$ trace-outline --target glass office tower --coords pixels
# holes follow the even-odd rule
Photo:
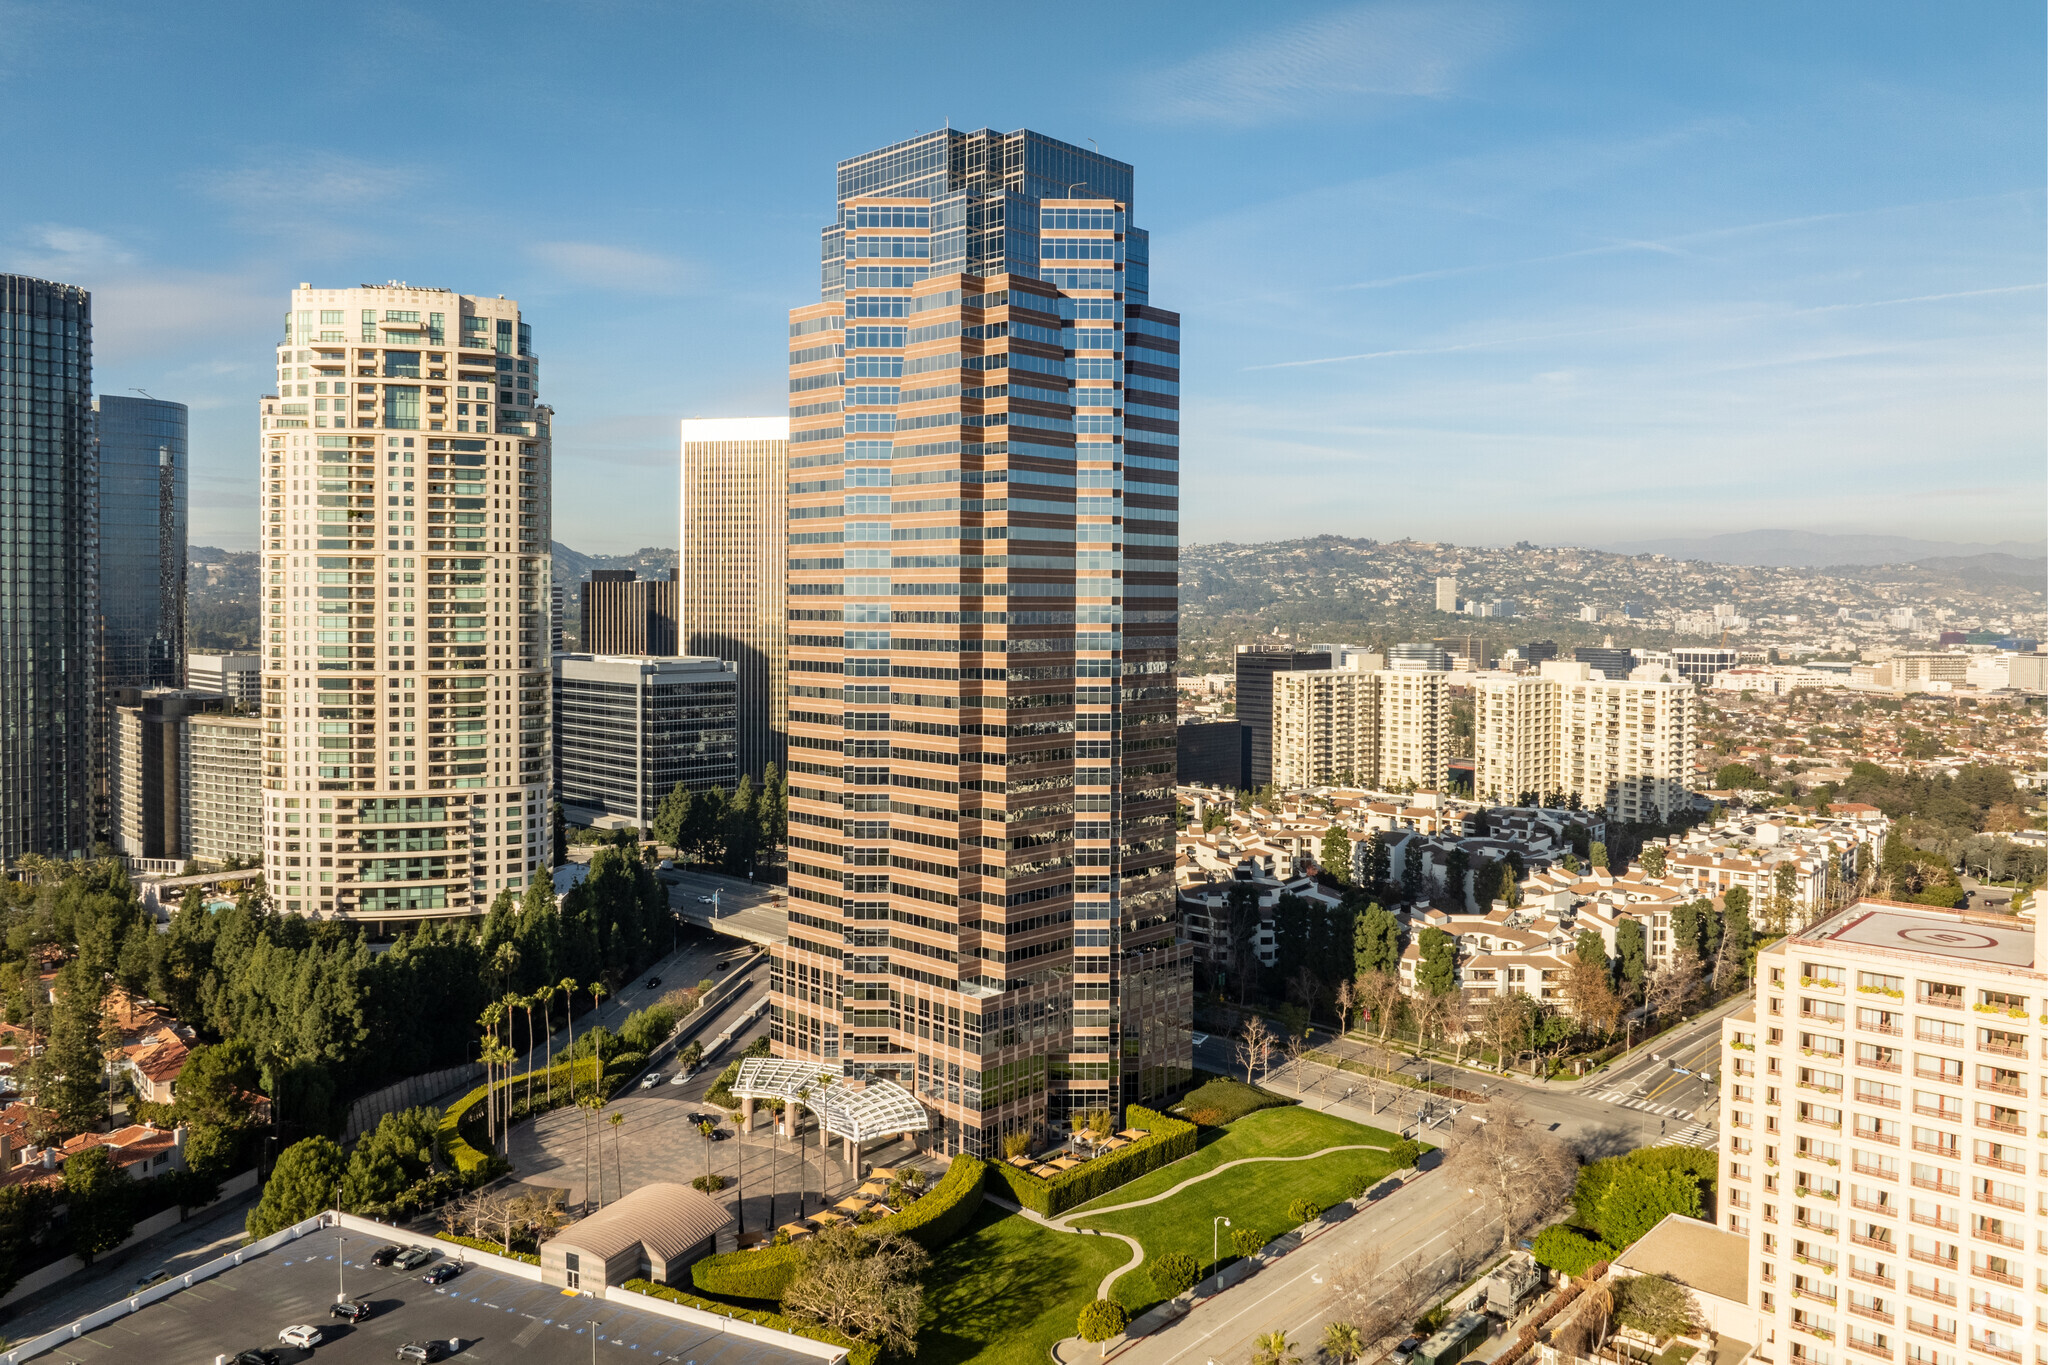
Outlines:
[[[81,288],[15,275],[0,275],[0,859],[10,863],[27,851],[57,857],[86,854],[91,841],[97,695],[95,646],[98,476],[93,430],[90,294]]]
[[[100,683],[103,687],[182,687],[184,683],[188,508],[188,422],[186,405],[168,401],[102,394],[95,403],[99,456],[99,545]]]
[[[1073,1113],[1160,1100],[1191,1074],[1189,952],[1175,943],[1172,884],[1177,626],[1178,316],[1150,305],[1147,236],[1134,225],[1130,166],[1032,133],[944,130],[841,163],[835,221],[823,230],[821,300],[790,313],[789,612],[790,932],[771,973],[777,1051],[912,1087],[934,1115],[933,1137],[950,1151],[995,1152],[1007,1132],[1059,1126]]]

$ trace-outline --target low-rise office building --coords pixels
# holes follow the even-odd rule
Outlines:
[[[650,829],[661,801],[679,784],[692,791],[735,787],[738,776],[737,739],[738,710],[737,675],[734,664],[711,658],[562,654],[554,656],[555,771],[565,818],[584,825],[608,815],[632,820],[643,831]]]

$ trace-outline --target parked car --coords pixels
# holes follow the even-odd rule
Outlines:
[[[372,1266],[385,1267],[392,1265],[401,1253],[402,1249],[396,1245],[386,1245],[376,1250],[371,1256],[369,1262]]]
[[[435,1362],[444,1359],[447,1354],[447,1346],[442,1341],[406,1342],[397,1348],[396,1358],[405,1361]]]
[[[409,1271],[427,1263],[433,1256],[433,1252],[418,1246],[413,1246],[405,1249],[393,1262],[395,1268]]]
[[[287,1326],[280,1331],[278,1339],[282,1344],[303,1349],[310,1349],[320,1344],[325,1339],[321,1329],[309,1324]]]
[[[661,1072],[650,1072],[641,1079],[638,1089],[645,1090],[656,1088],[662,1084],[664,1078]]]
[[[1389,1356],[1390,1365],[1409,1365],[1422,1342],[1423,1338],[1411,1336],[1403,1339]]]
[[[266,1348],[250,1348],[240,1351],[233,1359],[234,1365],[278,1365],[282,1358],[277,1351]]]
[[[330,1306],[330,1317],[353,1323],[361,1321],[371,1315],[370,1304],[362,1301],[340,1301]]]
[[[136,1281],[135,1288],[140,1289],[145,1289],[161,1283],[170,1278],[170,1271],[161,1268],[144,1276]]]
[[[429,1270],[421,1276],[422,1281],[431,1285],[438,1285],[454,1278],[462,1272],[462,1266],[453,1262],[444,1262]]]

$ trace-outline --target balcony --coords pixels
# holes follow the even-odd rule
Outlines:
[[[1974,1159],[1979,1164],[1993,1167],[1998,1169],[2015,1172],[2024,1172],[2025,1168],[2023,1163],[1986,1155],[1977,1155]]]
[[[1914,1248],[1908,1250],[1909,1259],[1951,1270],[1957,1269],[1958,1261],[1956,1255],[1943,1256],[1937,1255]]]
[[[1898,1244],[1888,1238],[1879,1238],[1860,1233],[1852,1233],[1850,1239],[1853,1244],[1871,1248],[1889,1251],[1896,1251]]]
[[[2018,1349],[2009,1349],[1995,1345],[1986,1339],[1980,1338],[1973,1333],[1969,1343],[1969,1350],[2015,1362],[2021,1359]]]
[[[1952,1196],[1960,1196],[1960,1186],[1951,1185],[1938,1181],[1925,1179],[1917,1175],[1910,1178],[1910,1182],[1914,1187],[1925,1189]]]
[[[1979,1226],[1975,1226],[1972,1231],[1973,1238],[2012,1248],[2024,1248],[2023,1239],[2008,1235],[2001,1231]]]
[[[1995,1307],[1987,1303],[1977,1302],[1972,1304],[1972,1311],[1987,1317],[2013,1325],[2024,1325],[2024,1320],[2020,1314]]]
[[[1891,1349],[1866,1342],[1853,1336],[1844,1338],[1844,1343],[1848,1349],[1889,1360],[1896,1357]]]
[[[1909,1283],[1908,1292],[1910,1296],[1953,1308],[1958,1301],[1954,1295],[1944,1294]]]
[[[1895,1289],[1897,1283],[1895,1279],[1891,1277],[1862,1271],[1851,1268],[1850,1277],[1855,1280],[1875,1284],[1890,1289]]]
[[[1942,1329],[1929,1324],[1920,1323],[1909,1318],[1906,1325],[1908,1331],[1952,1344],[1956,1341],[1956,1332],[1952,1329]]]
[[[1894,1073],[1901,1072],[1901,1067],[1899,1063],[1877,1059],[1858,1057],[1857,1065]]]
[[[1977,1126],[1995,1131],[2017,1134],[2021,1134],[2025,1131],[2019,1122],[1980,1116],[1976,1121]]]
[[[1971,1272],[1973,1277],[2020,1288],[2023,1284],[2021,1277],[1990,1269],[1989,1267],[1973,1264]],[[1950,1262],[1951,1267],[1955,1263]]]
[[[1886,1203],[1876,1203],[1853,1197],[1850,1202],[1853,1208],[1874,1213],[1889,1217],[1897,1217],[1900,1210],[1898,1205]]]
[[[1945,1220],[1929,1215],[1915,1213],[1910,1216],[1910,1221],[1914,1224],[1933,1228],[1943,1231],[1953,1233],[1959,1231],[1959,1223],[1954,1220]]]
[[[2024,1211],[2025,1206],[2023,1201],[2008,1198],[1988,1191],[1979,1190],[1974,1193],[1974,1198],[1979,1202],[1983,1202],[2010,1209]]]

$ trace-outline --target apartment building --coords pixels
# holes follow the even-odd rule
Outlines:
[[[2048,1310],[2040,1307],[2048,1283],[2048,1142],[2041,1112],[2048,1094],[2041,1058],[2048,975],[2034,927],[2008,918],[1864,899],[1760,952],[1754,1003],[1722,1024],[1725,1125],[1721,1142],[1720,1218],[1728,1229],[1751,1238],[1750,1299],[1759,1323],[1755,1356],[1775,1364],[1844,1365],[1863,1359],[1966,1365],[2048,1360]]]
[[[1325,649],[1297,650],[1257,646],[1238,646],[1234,664],[1236,716],[1240,725],[1241,760],[1238,787],[1254,791],[1274,781],[1272,758],[1274,678],[1288,672],[1329,670],[1338,660]]]
[[[279,391],[260,400],[265,762],[265,874],[271,905],[286,913],[382,920],[481,914],[498,890],[520,888],[543,870],[542,815],[549,784],[548,604],[551,596],[551,411],[540,399],[540,362],[516,300],[393,284],[293,291],[275,360]]]
[[[1416,789],[1441,790],[1445,780],[1448,751],[1446,730],[1447,676],[1439,672],[1324,669],[1272,673],[1271,781],[1282,786],[1339,784],[1385,790],[1411,785]]]
[[[190,721],[201,714],[222,711],[229,703],[218,694],[165,688],[146,689],[131,686],[109,689],[108,777],[110,832],[116,851],[131,860],[179,862],[192,857],[190,815],[187,809]]]
[[[264,746],[263,721],[255,716],[235,716],[209,712],[186,717],[183,782],[187,856],[205,863],[221,864],[233,860],[252,866],[262,858]]]
[[[1663,680],[1670,675],[1647,669],[1621,680],[1603,680],[1589,664],[1554,662],[1541,664],[1537,675],[1478,676],[1475,682],[1475,790],[1498,802],[1515,802],[1528,792],[1577,794],[1582,803],[1624,820],[1665,820],[1689,805],[1697,696],[1690,683]]]
[[[1456,576],[1439,576],[1435,579],[1434,590],[1434,607],[1437,612],[1456,614],[1459,608],[1458,583]]]
[[[833,223],[823,229],[819,300],[791,310],[788,516],[790,933],[771,961],[771,1035],[776,1053],[915,1090],[945,1151],[999,1151],[1004,1133],[1062,1124],[1071,1113],[1160,1099],[1190,1075],[1191,959],[1173,929],[1179,318],[1150,304],[1148,236],[1134,221],[1131,166],[1033,133],[942,129],[840,163]]]

